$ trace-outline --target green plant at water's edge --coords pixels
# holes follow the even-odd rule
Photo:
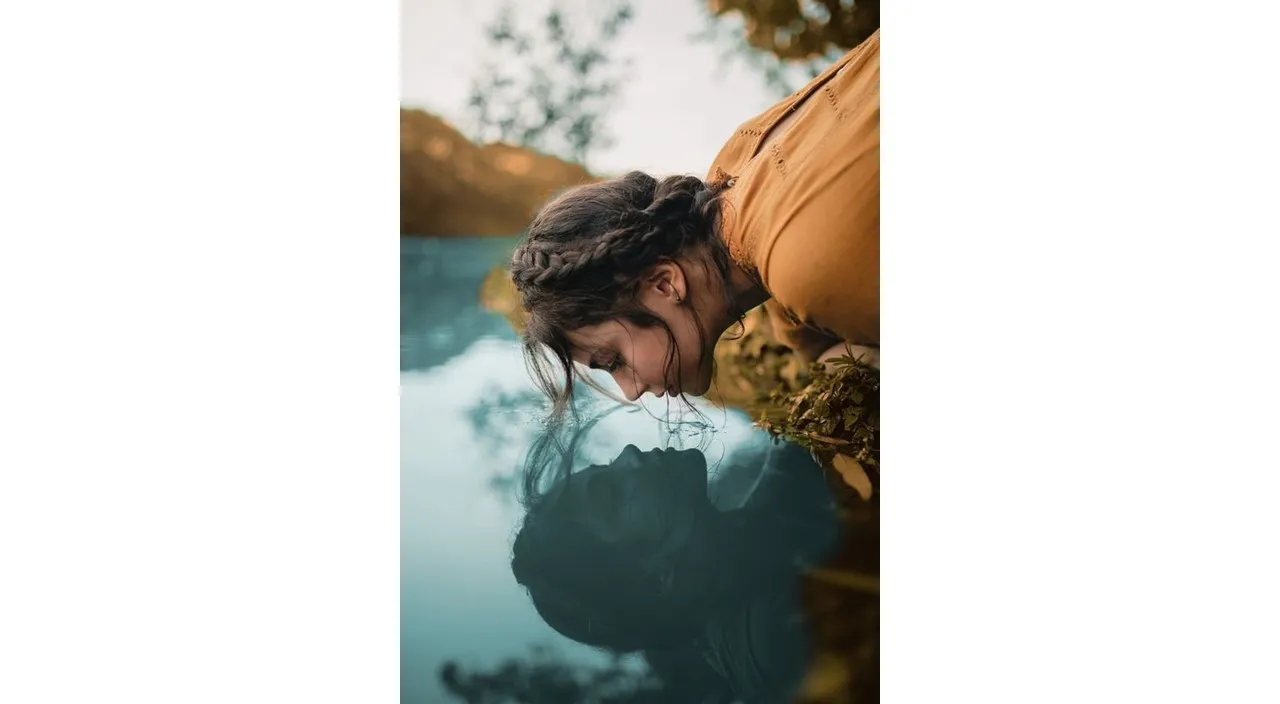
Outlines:
[[[815,363],[809,368],[808,385],[797,391],[774,390],[765,400],[755,403],[751,409],[758,425],[775,437],[805,447],[820,456],[842,454],[855,460],[867,469],[878,469],[879,411],[879,370],[847,355],[831,360],[827,364]]]

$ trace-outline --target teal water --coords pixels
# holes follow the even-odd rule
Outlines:
[[[439,681],[440,665],[452,659],[467,667],[492,667],[505,658],[526,655],[533,646],[547,646],[570,661],[603,662],[603,656],[556,634],[541,621],[509,570],[511,541],[521,515],[505,477],[510,477],[534,435],[539,399],[524,367],[516,337],[506,320],[481,308],[477,294],[486,272],[506,260],[515,241],[507,238],[402,239],[401,252],[401,701],[416,704],[450,701]],[[643,412],[611,414],[592,435],[588,449],[606,462],[630,442],[643,449],[675,443],[652,416]],[[710,464],[764,441],[742,414],[703,407],[718,431],[699,440]],[[722,492],[735,492],[738,479],[712,476]]]

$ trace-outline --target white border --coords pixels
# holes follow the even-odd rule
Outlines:
[[[251,2],[196,6],[159,2],[19,4],[0,15],[5,120],[0,135],[0,321],[0,512],[2,701],[393,701],[397,695],[396,157],[396,7],[390,3]],[[884,701],[889,702],[1274,701],[1277,610],[1275,476],[1277,162],[1274,23],[1229,1],[1203,7],[1117,1],[1100,8],[938,2],[885,8],[884,281],[885,384]]]

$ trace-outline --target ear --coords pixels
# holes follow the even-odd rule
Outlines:
[[[643,302],[650,307],[660,303],[672,306],[677,306],[688,299],[688,282],[681,267],[675,262],[671,260],[665,260],[650,268],[643,276],[640,294]]]

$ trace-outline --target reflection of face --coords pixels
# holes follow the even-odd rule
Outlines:
[[[676,309],[665,314],[654,311],[669,325],[676,344],[673,352],[670,338],[661,326],[643,328],[622,320],[614,320],[573,331],[567,335],[575,348],[574,361],[592,368],[605,370],[609,372],[628,400],[636,400],[646,392],[659,396],[682,393],[698,396],[706,393],[711,383],[713,339],[708,340],[707,349],[703,350],[694,319],[688,312]]]
[[[559,509],[571,513],[602,540],[633,545],[657,546],[665,541],[682,539],[697,515],[713,508],[707,496],[707,469],[704,456],[697,450],[652,450],[642,453],[633,445],[628,445],[613,463],[588,467],[570,477]]]

